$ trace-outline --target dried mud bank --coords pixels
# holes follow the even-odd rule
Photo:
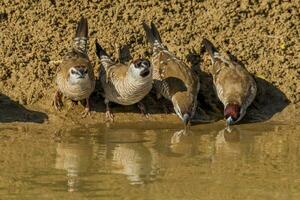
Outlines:
[[[235,1],[231,0],[172,1],[163,2],[158,0],[150,1],[100,1],[96,0],[88,1],[55,0],[25,1],[2,0],[0,4],[0,86],[1,100],[8,103],[2,104],[2,110],[12,111],[17,114],[20,108],[24,111],[23,116],[15,121],[21,121],[28,118],[34,122],[38,117],[38,122],[47,121],[47,118],[55,120],[71,118],[80,122],[76,113],[81,107],[69,112],[72,108],[67,105],[64,112],[57,115],[51,108],[51,101],[55,88],[54,79],[57,67],[70,46],[77,21],[82,14],[89,19],[89,27],[90,43],[89,54],[94,66],[95,74],[99,72],[99,62],[96,57],[94,43],[97,38],[114,58],[127,63],[131,58],[142,57],[148,57],[152,54],[141,26],[142,21],[154,21],[157,25],[163,40],[170,50],[183,59],[198,72],[202,85],[199,97],[200,106],[198,117],[205,121],[219,119],[222,108],[218,102],[211,87],[210,62],[208,55],[204,52],[201,43],[203,37],[207,37],[226,52],[229,52],[242,62],[257,79],[259,86],[259,96],[256,106],[249,111],[251,120],[265,121],[286,108],[289,112],[283,112],[281,119],[286,119],[291,111],[297,116],[300,99],[300,39],[299,35],[300,25],[300,5],[297,1],[265,0],[258,1],[246,0]],[[139,121],[145,120],[137,113],[131,114],[138,111],[135,106],[125,107],[115,106],[116,120],[127,122],[128,112],[135,119]],[[151,120],[176,120],[176,116],[163,114],[160,107],[149,97],[145,99],[150,112],[154,114]],[[104,117],[104,106],[97,90],[93,97],[96,112],[87,123],[103,122]],[[9,121],[9,115],[4,114],[0,120]],[[33,113],[24,109],[38,110]]]

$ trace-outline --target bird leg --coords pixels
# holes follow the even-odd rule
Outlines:
[[[173,105],[170,106],[169,104],[169,106],[163,103],[162,106],[163,107],[163,111],[167,114],[171,112],[173,112]],[[158,100],[162,98],[162,94],[156,89],[156,99]]]
[[[106,112],[106,121],[110,121],[113,122],[114,121],[114,117],[110,110],[109,103],[110,102],[106,99],[105,98]]]
[[[62,100],[62,93],[58,90],[57,90],[54,97],[53,103],[52,103],[55,109],[59,111],[60,111],[63,105]]]
[[[173,102],[167,101],[166,101],[161,104],[162,106],[162,108],[165,113],[166,114],[171,113],[175,114],[174,111],[174,107],[172,103]]]
[[[80,114],[82,114],[82,118],[84,118],[89,115],[90,117],[90,111],[91,109],[89,96],[87,99],[86,97],[85,107],[84,111]]]
[[[145,105],[141,102],[138,102],[137,105],[143,115],[147,118],[149,118],[150,114],[148,113],[147,113]]]
[[[78,101],[71,100],[71,105],[72,107],[78,105]]]

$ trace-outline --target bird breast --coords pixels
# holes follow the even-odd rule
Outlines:
[[[130,75],[126,74],[127,75],[123,78],[117,77],[113,77],[107,80],[106,81],[105,73],[103,73],[101,77],[101,80],[102,86],[104,90],[104,97],[108,99],[110,101],[123,105],[131,105],[136,103],[143,99],[150,91],[152,87],[152,78],[151,76],[145,77],[147,78],[142,78],[139,80],[133,79]]]
[[[84,99],[88,98],[93,91],[95,87],[95,81],[90,79],[83,79],[77,82],[79,83],[75,84],[70,84],[70,82],[62,76],[63,75],[58,74],[57,79],[57,84],[60,91],[67,97],[75,101],[83,100]]]

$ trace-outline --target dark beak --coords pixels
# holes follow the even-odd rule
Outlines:
[[[190,115],[186,113],[183,115],[183,119],[182,120],[184,124],[185,128],[188,127],[190,120]]]
[[[78,70],[80,77],[80,78],[84,78],[85,74],[85,69],[83,68],[82,68],[78,69]]]
[[[234,120],[231,116],[227,118],[226,121],[227,126],[233,125],[235,122]]]
[[[149,75],[150,73],[150,72],[149,68],[145,68],[140,72],[140,76],[145,77]]]

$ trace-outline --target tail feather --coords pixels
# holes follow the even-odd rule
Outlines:
[[[216,58],[218,55],[219,54],[217,49],[216,48],[208,39],[204,38],[203,41],[203,43],[206,49],[210,55],[213,62],[215,62]]]
[[[86,18],[82,17],[81,17],[80,21],[78,23],[76,31],[75,38],[82,37],[83,37],[87,38],[88,34],[88,23]]]
[[[144,22],[143,23],[143,27],[146,34],[146,36],[149,42],[153,45],[156,39],[155,38],[155,37],[152,32],[151,28]]]
[[[96,53],[99,59],[100,59],[104,57],[108,57],[108,54],[106,52],[98,42],[97,39],[95,43],[96,47]]]
[[[96,47],[96,54],[100,60],[102,65],[106,68],[114,64],[114,63],[106,52],[103,48],[98,42],[97,39],[95,43]]]
[[[88,23],[86,18],[82,17],[78,23],[74,40],[74,49],[75,49],[83,53],[85,53],[87,52],[87,48],[88,32]]]
[[[151,22],[151,26],[152,32],[154,36],[159,43],[162,43],[162,41],[159,33],[156,27],[153,22]]]
[[[160,44],[162,43],[160,35],[157,29],[153,23],[152,21],[151,23],[151,27],[149,26],[144,22],[143,23],[143,27],[146,34],[146,36],[149,42],[153,45],[157,43]]]

